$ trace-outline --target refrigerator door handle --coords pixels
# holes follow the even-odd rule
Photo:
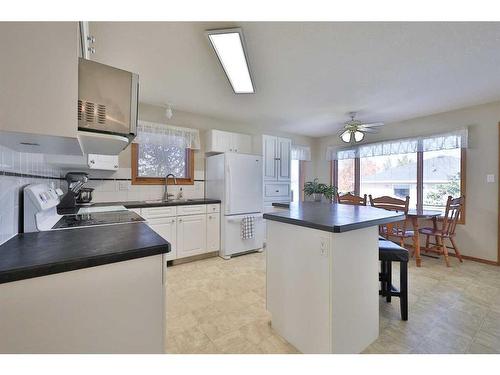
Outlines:
[[[242,219],[247,216],[251,216],[252,217],[256,220],[261,220],[263,219],[263,215],[261,214],[254,215],[250,214],[248,215],[239,215],[239,216],[234,218],[230,217],[228,218],[228,222],[241,222]]]
[[[230,169],[229,164],[227,165],[226,174],[226,192],[227,194],[225,198],[226,204],[226,212],[231,212],[231,207],[230,209],[231,203],[231,185],[232,185]]]

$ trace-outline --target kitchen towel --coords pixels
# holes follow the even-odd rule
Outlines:
[[[253,239],[255,235],[255,218],[252,216],[245,216],[241,221],[241,239],[245,240],[248,239]]]

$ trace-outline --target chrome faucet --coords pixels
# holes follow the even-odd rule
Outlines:
[[[168,181],[169,177],[173,178],[174,180],[174,184],[177,184],[176,177],[172,174],[167,174],[165,178],[164,191],[164,201],[169,201],[171,196],[172,197],[175,195],[173,194],[168,194]]]

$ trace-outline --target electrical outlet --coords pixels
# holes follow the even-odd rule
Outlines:
[[[320,252],[321,256],[328,256],[328,239],[323,237],[321,238],[320,239]]]
[[[130,182],[128,181],[119,181],[119,191],[126,191],[130,190]]]
[[[486,182],[489,183],[494,183],[495,181],[495,175],[493,174],[488,174],[486,177]]]

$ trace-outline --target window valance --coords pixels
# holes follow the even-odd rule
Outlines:
[[[328,146],[326,152],[326,160],[338,160],[378,156],[411,153],[422,151],[431,151],[461,148],[467,148],[468,144],[468,133],[467,129],[462,129],[451,132],[440,134],[380,142],[355,146],[348,149],[343,149],[339,150],[332,146]]]
[[[200,141],[199,130],[185,127],[177,127],[169,125],[143,121],[139,121],[137,127],[137,135],[133,143],[143,143],[167,146],[174,146],[182,148],[199,149],[200,147]]]
[[[292,148],[291,152],[291,156],[292,160],[311,161],[311,149],[309,146],[293,145]]]

